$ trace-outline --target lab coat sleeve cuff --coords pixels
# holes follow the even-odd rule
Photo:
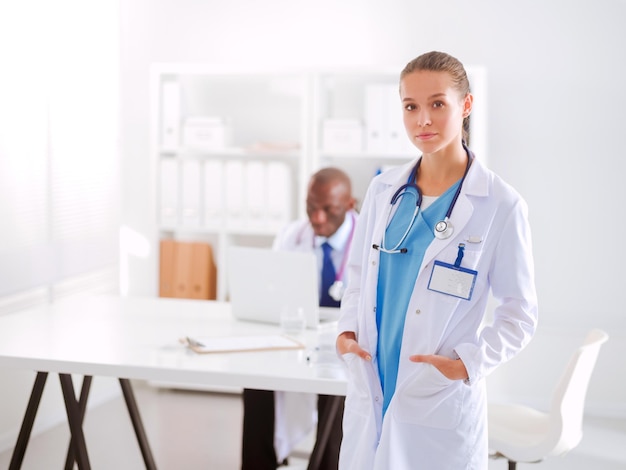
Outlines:
[[[478,352],[478,348],[476,346],[469,343],[463,343],[455,348],[454,351],[457,357],[462,360],[468,374],[467,378],[462,381],[467,385],[470,386],[475,383],[480,379],[476,365],[477,363],[475,358]]]
[[[349,319],[339,320],[337,327],[337,335],[347,331],[356,332],[357,330],[357,326],[356,322],[348,320]]]

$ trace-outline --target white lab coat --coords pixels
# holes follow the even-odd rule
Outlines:
[[[343,355],[348,371],[348,387],[344,414],[340,469],[369,470],[436,470],[487,469],[487,439],[485,378],[492,370],[518,353],[531,339],[537,324],[537,309],[531,241],[525,202],[514,190],[475,159],[468,173],[451,217],[454,227],[454,234],[447,240],[434,239],[426,251],[408,307],[402,341],[396,391],[382,421],[382,393],[376,359],[377,348],[376,305],[379,253],[371,245],[380,243],[387,221],[387,213],[392,195],[406,180],[416,161],[378,175],[370,185],[358,220],[348,265],[349,282],[342,303],[338,332],[355,331],[361,347],[370,352],[373,358],[370,363],[351,353]],[[434,260],[439,260],[454,264],[460,243],[465,243],[465,254],[461,266],[479,271],[470,301],[427,290]],[[438,354],[463,360],[469,375],[468,381],[451,381],[431,365],[409,362],[408,357],[414,354]],[[493,323],[482,327],[489,289],[499,304],[493,313]]]
[[[275,426],[274,445],[278,461],[282,461],[291,453],[292,449],[312,431],[317,423],[317,395],[308,393],[286,392],[276,391],[275,396]],[[308,220],[300,220],[287,225],[276,238],[272,249],[284,251],[301,251],[310,252],[315,249],[315,235]],[[356,220],[356,212],[350,211],[345,217]],[[341,260],[337,258],[335,265],[340,264]],[[343,280],[348,280],[346,275]]]

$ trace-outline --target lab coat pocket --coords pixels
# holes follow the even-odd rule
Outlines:
[[[396,392],[394,399],[396,403],[394,411],[394,416],[398,421],[441,429],[450,429],[456,427],[460,421],[467,388],[461,381],[448,379],[435,367],[429,364],[419,364],[416,373],[405,382]]]
[[[477,269],[480,261],[481,260],[482,250],[479,249],[473,246],[468,246],[466,245],[463,258],[461,264],[462,267],[469,269]]]
[[[478,267],[483,253],[482,246],[469,244],[466,243],[463,251],[463,255],[460,266],[464,268],[476,270]],[[448,248],[447,247],[437,259],[450,264],[455,264],[459,253],[458,246],[452,243]]]
[[[371,367],[371,363],[364,360],[354,353],[346,353],[341,356],[346,364],[348,376],[346,397],[345,404],[345,413],[354,413],[365,416],[371,414],[368,412],[371,407],[370,391],[367,367]]]

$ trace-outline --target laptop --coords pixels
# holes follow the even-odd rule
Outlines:
[[[338,319],[339,308],[319,308],[318,269],[314,252],[275,251],[271,249],[253,247],[231,246],[228,252],[228,269],[227,278],[229,295],[233,316],[241,320],[280,324],[281,312],[286,309],[296,310],[302,307],[307,328],[317,328],[321,316],[323,321],[332,321]]]

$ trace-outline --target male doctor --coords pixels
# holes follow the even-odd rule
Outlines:
[[[294,446],[311,432],[315,423],[315,407],[317,403],[318,438],[310,459],[309,470],[337,470],[342,434],[343,397],[290,392],[279,392],[245,389],[243,393],[244,416],[243,421],[242,470],[273,470],[287,463],[287,458]],[[324,168],[315,173],[310,180],[306,198],[307,219],[291,223],[276,237],[273,248],[277,250],[302,251],[315,251],[320,271],[320,306],[339,307],[343,288],[345,267],[356,220],[355,201],[352,195],[350,178],[338,168]],[[332,418],[331,435],[326,444],[321,444],[320,432]],[[341,400],[339,412],[333,413],[337,400]],[[312,462],[320,462],[314,468]]]

